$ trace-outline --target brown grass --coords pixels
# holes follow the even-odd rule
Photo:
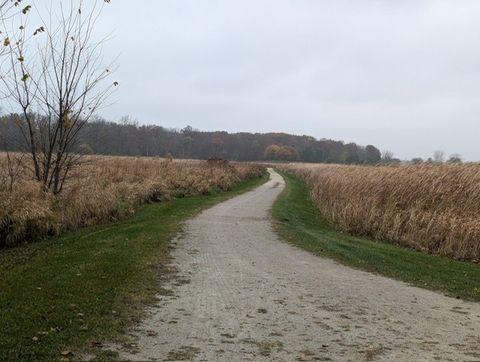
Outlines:
[[[49,236],[57,235],[62,231],[100,224],[121,219],[131,215],[139,206],[149,202],[165,201],[173,197],[183,197],[229,190],[242,180],[262,174],[262,167],[245,164],[209,163],[202,161],[176,161],[154,158],[112,157],[91,156],[75,171],[64,192],[57,196],[43,192],[39,184],[30,180],[28,164],[24,164],[11,192],[9,188],[5,154],[0,154],[0,247],[11,246],[22,242],[36,240]]]
[[[431,253],[467,260],[478,260],[480,256],[480,165],[437,165],[429,164],[410,166],[362,166],[290,164],[282,167],[303,179],[311,189],[312,199],[327,220],[343,231],[398,243]]]

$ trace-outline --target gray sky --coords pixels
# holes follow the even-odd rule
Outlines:
[[[363,1],[359,0],[149,0],[139,1],[114,0],[105,8],[99,32],[113,32],[114,38],[105,47],[106,59],[119,55],[116,79],[122,84],[114,97],[115,104],[104,110],[102,116],[116,121],[123,115],[130,115],[141,123],[153,123],[168,127],[182,128],[187,125],[204,130],[216,130],[261,132],[280,131],[375,145],[382,149],[391,149],[399,158],[428,157],[437,149],[445,150],[446,154],[459,153],[469,160],[480,160],[478,141],[480,126],[480,1],[442,0]]]

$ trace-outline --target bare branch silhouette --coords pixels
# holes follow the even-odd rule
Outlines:
[[[72,1],[67,8],[60,4],[60,10],[50,9],[47,19],[38,14],[42,23],[30,34],[27,26],[21,25],[12,34],[4,45],[8,50],[8,71],[2,79],[5,95],[21,112],[17,120],[26,148],[32,159],[34,178],[43,184],[45,189],[57,193],[61,192],[70,172],[81,160],[76,151],[79,132],[105,102],[118,83],[105,81],[111,76],[111,65],[107,66],[103,65],[102,48],[106,39],[95,40],[94,31],[105,2],[96,1],[88,6],[82,1]]]

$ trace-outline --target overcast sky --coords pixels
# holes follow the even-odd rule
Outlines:
[[[115,104],[102,111],[105,118],[117,120],[123,115],[130,115],[141,123],[152,123],[168,127],[182,128],[188,125],[204,130],[216,130],[262,132],[279,131],[370,144],[393,151],[399,158],[428,157],[437,149],[445,150],[446,154],[459,153],[469,160],[480,160],[480,1],[404,0],[400,1],[334,0],[150,0],[138,1],[112,0],[103,13],[100,32],[113,32],[114,37],[105,47],[105,57],[110,60],[119,54],[116,76],[121,85],[114,97]]]

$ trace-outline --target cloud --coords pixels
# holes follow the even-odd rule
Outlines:
[[[477,46],[480,35],[480,1],[407,0],[399,2],[387,1],[258,0],[226,1],[173,0],[159,1],[150,0],[139,2],[114,1],[104,11],[100,33],[114,30],[115,38],[106,45],[106,58],[120,54],[117,76],[122,85],[116,96],[117,102],[105,111],[104,116],[117,119],[124,114],[130,114],[144,122],[151,122],[170,127],[182,127],[188,124],[201,129],[224,129],[230,131],[282,131],[377,145],[382,148],[392,149],[399,157],[429,156],[437,149],[443,149],[448,153],[460,153],[469,159],[480,159],[477,143],[480,88],[480,50]]]

